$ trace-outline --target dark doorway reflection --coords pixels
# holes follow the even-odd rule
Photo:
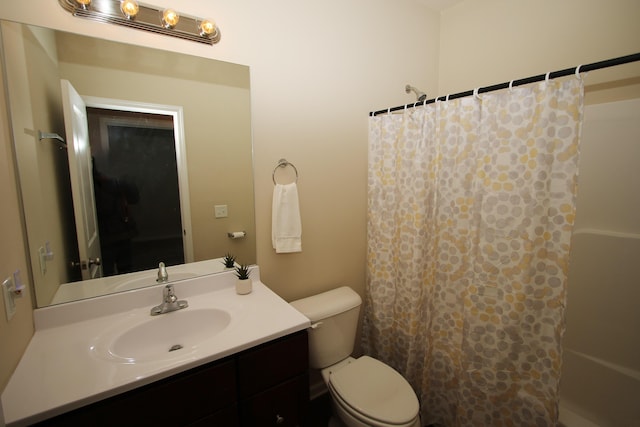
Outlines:
[[[169,116],[94,108],[87,108],[92,155],[94,159],[94,181],[104,272],[105,276],[156,268],[161,260],[167,265],[184,264],[184,253],[177,162],[172,118]]]

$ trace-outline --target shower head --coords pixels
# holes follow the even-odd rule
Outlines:
[[[427,97],[426,93],[423,92],[412,86],[406,84],[405,89],[406,93],[410,93],[412,91],[415,93],[417,101],[420,102],[425,101]]]

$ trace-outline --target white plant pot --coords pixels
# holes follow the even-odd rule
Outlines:
[[[236,283],[236,293],[240,295],[243,295],[248,294],[252,292],[252,280],[250,279],[246,279],[242,280],[237,278]]]

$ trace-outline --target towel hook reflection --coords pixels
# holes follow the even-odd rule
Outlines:
[[[68,147],[67,146],[65,140],[59,135],[55,133],[49,133],[43,132],[40,130],[38,130],[38,138],[40,141],[44,139],[52,139],[58,141],[59,147],[59,149],[63,149]]]
[[[298,171],[296,167],[291,163],[286,160],[286,159],[283,158],[278,161],[278,163],[274,169],[272,174],[272,178],[274,185],[277,184],[275,177],[275,174],[278,168],[284,168],[288,166],[290,166],[294,169],[295,173],[295,181],[297,184],[298,176]]]

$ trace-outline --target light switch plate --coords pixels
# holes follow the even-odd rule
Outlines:
[[[11,278],[8,278],[3,281],[2,286],[2,290],[4,302],[7,321],[9,322],[15,313],[16,309],[13,292],[14,288],[13,281]]]
[[[214,208],[215,218],[224,218],[228,216],[228,210],[227,205],[215,205]]]

